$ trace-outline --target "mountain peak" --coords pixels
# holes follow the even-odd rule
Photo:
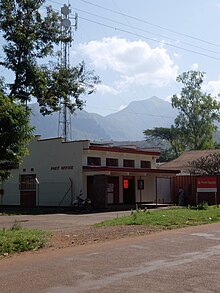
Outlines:
[[[155,127],[170,127],[174,120],[177,114],[176,109],[173,109],[170,103],[162,99],[155,96],[146,99],[132,102],[125,108],[119,112],[108,115],[104,117],[94,113],[89,113],[85,111],[77,111],[76,115],[72,115],[72,139],[108,140],[110,139],[119,141],[126,140],[132,141],[137,140],[144,140],[143,130],[147,129],[151,129]],[[57,112],[49,116],[44,117],[39,113],[39,109],[36,105],[32,105],[31,123],[36,129],[36,133],[41,134],[43,138],[53,137],[57,135],[58,124],[59,116]]]

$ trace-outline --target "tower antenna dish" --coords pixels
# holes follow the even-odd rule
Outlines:
[[[64,38],[63,39],[64,41],[61,42],[60,60],[61,64],[64,68],[68,68],[70,63],[69,60],[69,53],[71,45],[72,37],[72,28],[71,21],[69,16],[71,12],[71,10],[70,5],[67,5],[65,3],[61,9],[62,18],[61,25]],[[66,141],[71,140],[71,114],[65,102],[64,101],[60,103],[59,117],[58,134],[58,135],[63,137],[65,142]],[[75,21],[76,23],[76,18]]]

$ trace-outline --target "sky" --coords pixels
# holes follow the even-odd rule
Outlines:
[[[102,81],[95,93],[86,98],[85,110],[105,116],[123,109],[132,101],[143,100],[155,96],[169,101],[171,96],[180,92],[182,84],[176,82],[176,77],[183,72],[191,70],[198,70],[206,73],[202,90],[217,97],[220,92],[220,34],[219,30],[220,8],[220,0],[140,0],[71,0],[67,1],[59,0],[47,0],[47,4],[60,11],[62,6],[69,3],[71,7],[70,17],[73,26],[75,24],[74,15],[78,13],[78,26],[74,34],[74,40],[70,49],[70,65],[76,65],[83,60],[87,63],[87,69],[95,71]]]

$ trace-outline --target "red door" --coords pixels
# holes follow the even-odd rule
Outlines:
[[[36,175],[34,174],[29,174],[25,175],[20,175],[20,206],[28,208],[37,206],[36,205]]]
[[[36,207],[36,191],[25,191],[21,190],[20,193],[20,205],[23,207],[27,208]]]
[[[135,182],[134,177],[128,176],[130,177],[123,177],[123,200],[124,204],[131,205],[135,204]]]

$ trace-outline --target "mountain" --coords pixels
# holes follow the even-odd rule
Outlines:
[[[105,117],[107,124],[111,122],[119,126],[121,131],[127,139],[131,139],[131,135],[135,139],[139,140],[143,139],[143,130],[150,129],[161,126],[166,127],[170,127],[174,120],[177,114],[177,110],[173,109],[170,103],[159,98],[155,97],[150,98],[145,100],[139,101],[134,101],[130,103],[127,107],[117,113],[111,114]],[[113,129],[107,129],[112,137],[115,133],[111,131]]]
[[[83,110],[84,111],[76,111],[76,114],[71,116],[71,133],[72,139],[78,140],[81,139],[100,140],[101,137],[106,140],[110,140],[111,138],[102,127],[102,123],[101,122],[103,118],[101,115],[89,113]],[[54,113],[50,115],[44,116],[40,114],[38,104],[32,104],[31,107],[32,111],[31,118],[31,125],[35,127],[35,134],[39,134],[43,138],[49,138],[54,137],[61,136],[62,131],[60,130],[58,134],[58,127],[60,118],[59,117],[59,113]]]
[[[127,107],[122,110],[104,117],[95,113],[89,113],[83,110],[81,111],[76,110],[76,114],[72,115],[71,119],[72,139],[77,140],[81,139],[100,140],[108,141],[111,140],[123,141],[134,140],[144,140],[143,130],[147,129],[151,129],[155,127],[168,127],[172,124],[177,114],[177,110],[173,109],[170,103],[157,97],[151,97],[151,98],[139,101],[132,101]],[[32,110],[31,119],[31,123],[35,128],[35,133],[40,134],[43,138],[58,137],[58,130],[59,112],[48,116],[42,116],[40,113],[38,104],[31,104],[30,106]]]

